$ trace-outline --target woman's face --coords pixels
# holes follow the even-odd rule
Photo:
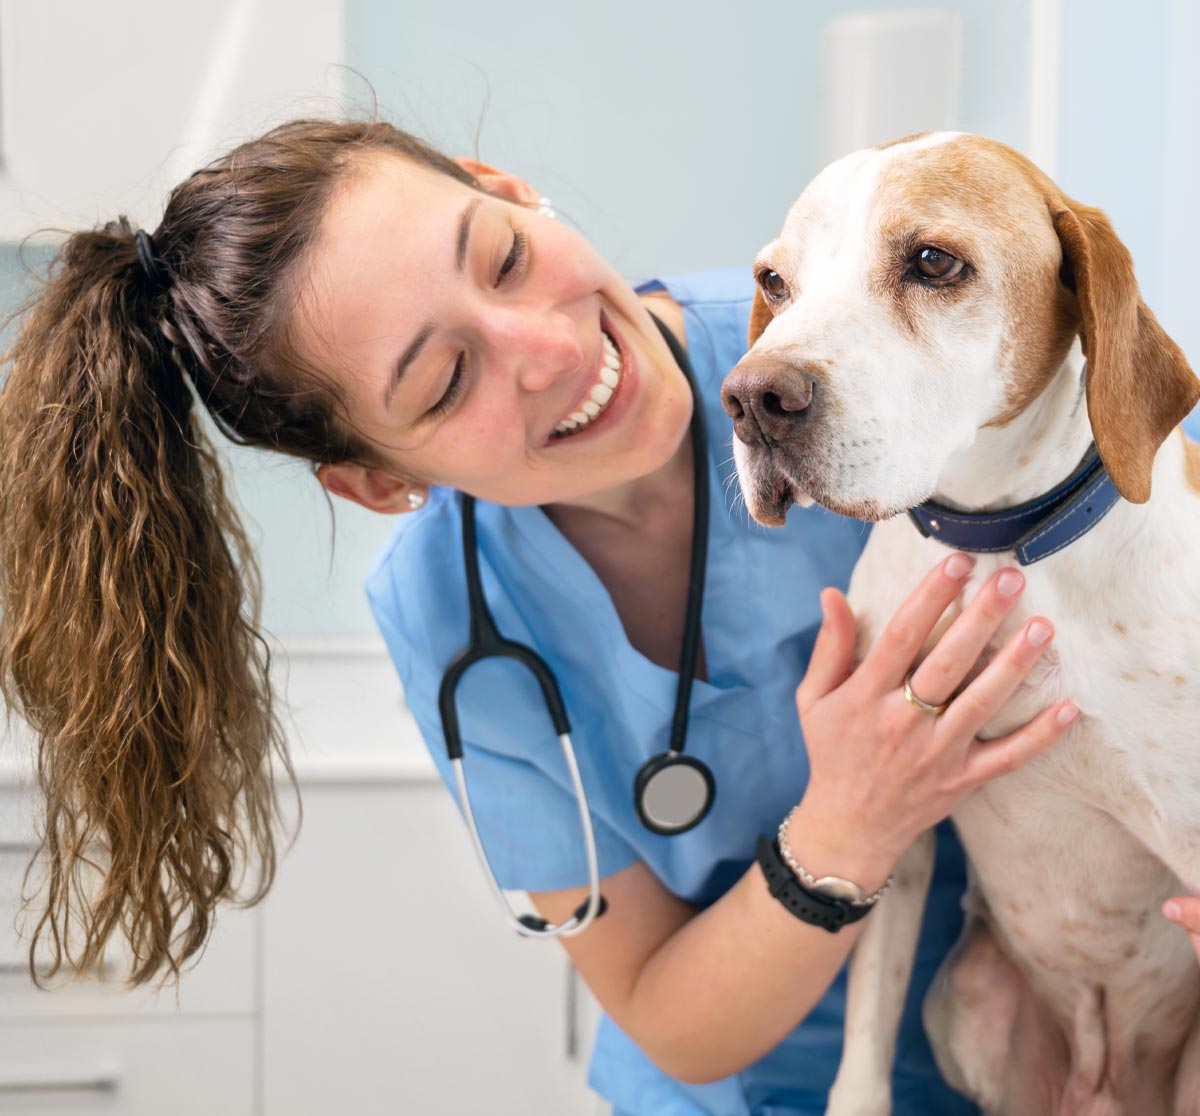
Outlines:
[[[523,182],[472,164],[490,195],[397,157],[373,158],[332,201],[301,289],[298,342],[305,353],[342,380],[352,426],[375,444],[388,469],[322,465],[318,475],[327,488],[382,512],[404,510],[408,482],[447,485],[496,503],[522,505],[568,501],[634,480],[665,464],[682,442],[691,414],[690,390],[651,318],[629,286],[601,259],[584,238],[560,222],[515,203],[537,197]],[[614,343],[618,359],[606,361],[605,333]],[[570,415],[600,410],[572,429]]]

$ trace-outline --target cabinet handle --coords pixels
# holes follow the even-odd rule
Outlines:
[[[76,1077],[17,1077],[7,1078],[0,1075],[0,1096],[39,1094],[54,1094],[70,1092],[84,1092],[107,1093],[115,1092],[119,1086],[119,1077],[114,1073],[99,1072],[93,1075],[83,1075]]]
[[[577,1061],[579,1054],[579,975],[575,966],[568,961],[567,966],[565,1039],[565,1056],[570,1061]]]
[[[0,978],[28,975],[28,963],[24,960],[5,960],[0,962]],[[101,979],[114,975],[117,970],[117,966],[103,959],[99,964],[89,971],[89,975]],[[49,965],[38,966],[38,975],[44,977],[50,977]]]
[[[34,853],[38,847],[37,843],[30,841],[0,840],[0,855],[25,855]]]

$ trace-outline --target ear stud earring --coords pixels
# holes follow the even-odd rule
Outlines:
[[[407,494],[407,501],[408,505],[411,510],[416,510],[422,507],[426,501],[426,494],[420,490],[410,490]]]
[[[540,215],[554,218],[557,216],[549,198],[545,196],[540,196],[536,212]]]

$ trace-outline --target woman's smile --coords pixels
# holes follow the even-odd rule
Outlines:
[[[617,340],[615,331],[602,313],[600,334],[601,342],[597,359],[593,361],[586,388],[556,425],[548,444],[553,444],[577,437],[594,429],[613,410],[616,400],[625,396],[626,370],[630,362],[627,352]]]

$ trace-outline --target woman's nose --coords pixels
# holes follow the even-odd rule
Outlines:
[[[496,351],[507,354],[518,374],[521,387],[528,392],[542,390],[564,376],[576,372],[584,361],[585,355],[577,324],[566,314],[559,311],[526,311],[507,314],[496,326]]]

